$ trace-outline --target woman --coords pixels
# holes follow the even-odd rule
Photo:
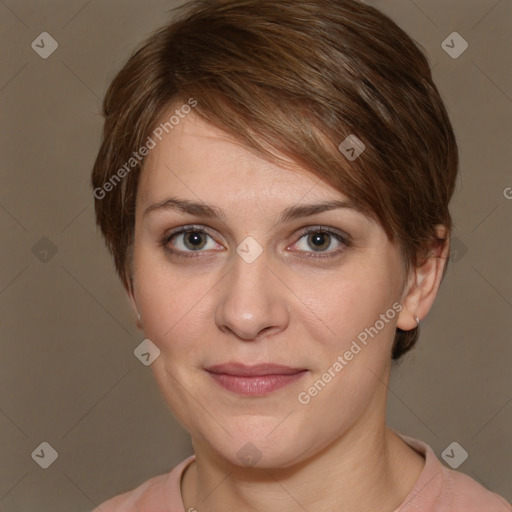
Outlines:
[[[194,453],[171,471],[101,505],[97,511],[334,511],[511,511],[506,501],[467,476],[444,467],[427,444],[389,429],[385,423],[387,389],[391,365],[416,344],[419,323],[431,308],[446,270],[452,224],[448,205],[454,189],[458,163],[457,146],[450,122],[423,54],[400,28],[378,11],[355,0],[218,0],[188,3],[182,15],[150,37],[113,80],[104,102],[104,135],[92,175],[97,219],[147,341],[145,353],[167,404],[191,436]]]

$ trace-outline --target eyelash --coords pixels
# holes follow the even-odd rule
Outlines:
[[[351,246],[349,238],[326,226],[312,226],[300,232],[297,242],[307,235],[314,234],[325,234],[334,238],[345,247],[332,251],[322,251],[318,252],[312,251],[303,251],[306,258],[312,258],[317,259],[334,257],[340,255],[347,248]],[[182,226],[174,231],[165,235],[162,239],[159,244],[168,252],[179,257],[189,258],[192,257],[200,257],[204,250],[190,251],[184,251],[171,249],[167,246],[171,240],[179,235],[193,232],[207,235],[213,239],[213,237],[205,228],[198,226]]]

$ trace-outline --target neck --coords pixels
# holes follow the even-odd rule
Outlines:
[[[250,468],[234,465],[222,458],[207,445],[192,439],[197,459],[187,470],[182,480],[182,497],[186,510],[212,511],[221,510],[244,510],[250,512],[266,511],[293,512],[300,510],[313,510],[320,512],[335,510],[349,510],[355,512],[378,510],[382,512],[392,512],[399,507],[413,487],[424,466],[424,458],[407,445],[398,435],[385,426],[385,410],[383,418],[362,418],[326,448],[312,457],[285,468]],[[361,422],[368,427],[363,430]]]

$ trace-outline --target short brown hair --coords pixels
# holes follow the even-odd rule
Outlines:
[[[107,192],[97,193],[114,175],[142,147],[171,104],[194,98],[196,114],[276,162],[282,154],[322,178],[351,199],[359,210],[380,223],[390,240],[399,245],[407,275],[430,252],[433,243],[444,243],[436,236],[436,225],[444,225],[451,233],[451,218],[448,206],[455,184],[458,165],[457,144],[446,110],[434,83],[427,59],[410,37],[384,14],[358,0],[209,0],[186,2],[180,15],[150,36],[132,56],[111,83],[102,104],[105,121],[102,140],[92,173],[97,223],[114,258],[116,270],[127,290],[131,288],[131,265],[137,185],[144,160],[139,158]],[[414,345],[420,332],[417,327],[408,332],[397,328],[391,358],[397,359]],[[365,144],[365,151],[355,160],[347,159],[338,146],[351,134]]]

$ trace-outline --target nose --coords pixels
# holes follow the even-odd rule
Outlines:
[[[219,300],[216,308],[215,319],[218,328],[223,332],[228,332],[245,341],[254,341],[286,329],[290,318],[287,300],[290,292],[278,278],[275,271],[270,268],[265,251],[254,261],[249,263],[237,254],[234,255],[232,268],[220,283]]]

